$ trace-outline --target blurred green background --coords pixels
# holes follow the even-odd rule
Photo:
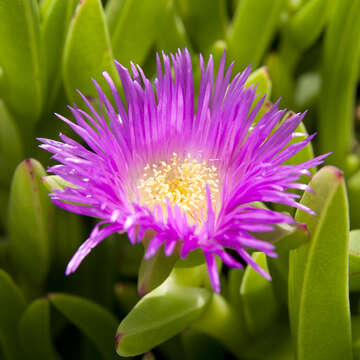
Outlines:
[[[86,239],[96,221],[61,211],[50,203],[43,180],[44,168],[51,164],[48,153],[38,148],[36,137],[56,138],[59,131],[74,136],[54,114],[58,113],[71,118],[66,104],[82,104],[76,89],[80,90],[96,105],[97,93],[90,79],[95,79],[106,88],[101,72],[107,70],[121,89],[120,82],[113,63],[114,58],[128,68],[130,61],[141,65],[149,78],[155,77],[155,54],[159,51],[172,52],[187,46],[192,56],[195,81],[199,81],[199,52],[206,58],[212,53],[216,65],[225,50],[228,64],[235,60],[235,74],[251,64],[253,70],[259,69],[252,80],[259,83],[259,91],[267,91],[269,104],[281,97],[281,106],[296,112],[308,109],[304,124],[309,133],[318,132],[313,145],[315,154],[333,152],[326,162],[336,166],[344,172],[350,206],[350,229],[360,228],[360,194],[359,133],[360,110],[358,99],[360,40],[360,0],[102,0],[0,0],[0,334],[0,359],[10,360],[25,359],[115,359],[115,333],[119,322],[133,307],[139,299],[136,284],[143,251],[140,245],[132,247],[124,236],[113,236],[102,243],[84,262],[76,273],[68,278],[64,276],[66,264],[79,245]],[[166,341],[168,328],[163,327],[156,341],[163,343],[143,357],[147,359],[295,359],[341,359],[328,349],[319,355],[305,356],[297,347],[297,333],[290,335],[286,293],[274,288],[284,286],[281,277],[271,285],[262,282],[248,270],[246,274],[234,272],[224,273],[226,286],[221,298],[212,297],[212,306],[222,310],[211,309],[211,320],[191,325],[193,320],[185,320],[176,337]],[[360,267],[356,232],[351,232],[350,283],[353,323],[353,342],[348,353],[344,344],[342,359],[360,358],[360,322],[357,316],[358,293],[360,284],[357,278]],[[255,316],[242,339],[242,329],[230,319],[243,305],[250,314],[265,306],[259,318]],[[347,223],[346,193],[338,204],[339,213],[329,223],[345,214],[343,224]],[[249,321],[249,315],[237,314],[239,323]],[[285,274],[268,263],[271,272]],[[347,294],[348,273],[342,283]],[[289,251],[283,264],[288,267]],[[240,350],[233,349],[238,341]]]

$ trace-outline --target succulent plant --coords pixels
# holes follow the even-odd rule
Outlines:
[[[103,0],[0,0],[0,200],[0,360],[114,359],[124,357],[143,359],[343,360],[360,359],[359,273],[360,269],[360,175],[357,91],[360,48],[360,0]]]

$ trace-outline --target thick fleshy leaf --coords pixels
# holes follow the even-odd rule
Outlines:
[[[68,187],[71,187],[76,188],[76,186],[65,180],[59,176],[57,175],[50,175],[42,177],[42,180],[44,184],[49,191],[56,190],[63,190]]]
[[[321,77],[319,72],[308,72],[299,76],[297,80],[296,85],[294,96],[294,102],[296,109],[302,110],[308,108],[312,108],[317,101],[321,90]]]
[[[182,18],[176,13],[175,5],[173,0],[167,0],[166,5],[164,11],[163,18],[160,24],[161,29],[160,30],[161,35],[156,38],[157,47],[159,51],[172,52],[176,52],[178,48],[186,47],[192,53],[191,46]]]
[[[277,258],[267,258],[267,262],[272,279],[272,283],[273,289],[278,301],[286,304],[288,300],[288,281],[289,259],[289,251],[309,242],[309,233],[305,225],[296,222],[293,226],[285,225],[277,225],[273,233],[278,234],[278,236],[273,243],[275,245],[278,256]]]
[[[294,165],[309,161],[314,158],[314,153],[311,141],[306,146],[287,160],[284,164],[290,165]],[[302,121],[298,127],[295,131],[298,135],[288,143],[288,147],[289,146],[294,143],[296,143],[306,139],[308,135],[307,129],[306,128]],[[295,114],[289,111],[285,116],[286,121],[288,121],[290,117]],[[315,173],[316,169],[312,168],[311,167],[310,171],[313,175]],[[303,183],[307,182],[304,177]]]
[[[289,20],[283,35],[288,36],[296,47],[303,49],[310,47],[314,42],[321,32],[329,15],[329,0],[312,0],[303,5]]]
[[[41,285],[46,276],[49,266],[49,232],[50,220],[49,216],[52,209],[51,203],[41,179],[46,174],[41,164],[37,161],[33,159],[26,159],[16,169],[11,185],[9,205],[9,228],[12,250],[12,255],[13,261],[20,276],[34,284]]]
[[[106,71],[115,79],[117,79],[111,48],[102,5],[100,0],[84,0],[79,2],[71,22],[65,44],[63,63],[63,79],[66,92],[70,101],[79,100],[79,96],[76,93],[76,89],[80,90],[85,96],[93,96],[97,97],[97,92],[90,79],[93,78],[102,86],[104,90],[108,88],[105,80],[102,75],[102,71]],[[89,56],[89,54],[96,54],[96,56]]]
[[[143,258],[139,269],[138,282],[138,293],[142,296],[148,293],[153,290],[164,282],[170,274],[178,258],[178,255],[174,254],[170,256],[166,256],[162,248],[149,259]]]
[[[9,196],[9,192],[7,188],[0,187],[0,202],[2,205],[0,208],[0,225],[3,230],[4,233],[7,233],[8,225],[8,208]]]
[[[192,287],[203,287],[211,289],[210,283],[209,282],[209,278],[206,264],[204,262],[203,264],[191,267],[175,267],[169,277],[177,284],[181,286]],[[221,272],[221,267],[218,265],[218,271]],[[219,260],[216,264],[221,265]]]
[[[266,57],[265,64],[269,72],[272,83],[272,100],[276,101],[277,99],[281,98],[283,104],[289,108],[293,108],[293,103],[295,84],[292,76],[284,61],[283,57],[281,57],[276,53],[271,53]]]
[[[304,244],[309,241],[309,233],[305,225],[298,222],[293,223],[295,224],[280,224],[275,226],[274,231],[269,232],[265,233],[260,233],[256,234],[257,238],[267,241],[275,245],[277,251],[289,251],[298,247]]]
[[[242,298],[240,294],[240,289],[242,281],[244,274],[244,269],[236,269],[232,268],[229,270],[228,277],[228,287],[227,296],[231,305],[240,315],[243,320],[243,313]]]
[[[117,351],[119,355],[126,356],[138,355],[150,350],[157,345],[167,340],[187,327],[205,311],[211,297],[211,293],[205,289],[177,285],[172,279],[168,279],[167,281],[150,293],[143,297],[127,316],[122,320],[117,331]]]
[[[0,62],[3,72],[2,86],[4,90],[1,95],[13,113],[19,116],[24,121],[19,125],[23,129],[31,129],[41,112],[43,100],[43,82],[42,59],[40,45],[40,28],[38,16],[38,5],[36,0],[14,0],[10,1],[6,0],[0,0]]]
[[[242,0],[237,8],[229,35],[228,40],[228,48],[230,59],[236,59],[235,65],[237,70],[241,70],[251,63],[254,68],[258,66],[274,35],[280,20],[280,14],[283,8],[285,0],[265,0],[261,1],[246,0]]]
[[[67,264],[71,258],[83,241],[85,232],[83,221],[83,219],[76,214],[65,212],[61,209],[55,209],[51,246],[53,262],[52,265],[52,270],[57,269],[62,275],[65,271]],[[66,281],[65,276],[62,281]]]
[[[203,53],[207,51],[215,40],[222,39],[225,37],[226,25],[226,5],[224,1],[220,0],[211,0],[213,1],[203,0],[194,1],[188,0],[176,0],[176,3],[191,38],[194,42],[197,48]]]
[[[209,53],[212,55],[214,64],[214,69],[218,69],[221,62],[223,55],[224,57],[224,51],[226,54],[227,49],[227,45],[226,41],[222,40],[217,40],[211,45]],[[201,74],[201,71],[200,70],[196,70],[196,71],[200,71]]]
[[[138,0],[133,0],[121,1],[122,4],[117,4],[120,0],[112,0],[107,3],[106,12],[108,21],[110,37],[114,56],[117,60],[125,66],[129,65],[130,61],[140,65],[144,63],[147,54],[155,43],[155,39],[160,35],[160,25],[162,21],[162,17],[166,4],[167,0],[142,0],[140,4]]]
[[[51,243],[51,247],[53,262],[53,268],[56,268],[63,273],[69,260],[80,246],[84,236],[84,231],[82,219],[76,214],[65,212],[61,209],[55,209],[53,229],[53,237]],[[63,190],[68,187],[76,187],[76,186],[68,182],[59,176],[55,175],[49,175],[41,178],[44,185],[49,192],[56,190]]]
[[[26,359],[31,360],[60,360],[60,356],[56,352],[52,343],[51,336],[50,313],[50,306],[47,299],[38,299],[29,305],[22,317],[19,324],[19,335],[20,341],[26,355]]]
[[[349,285],[350,291],[360,291],[360,230],[354,230],[350,232],[349,243]]]
[[[9,271],[10,267],[9,261],[10,245],[10,241],[5,238],[1,237],[0,238],[0,268],[4,270],[5,271]]]
[[[246,87],[253,85],[257,86],[257,89],[256,94],[259,94],[259,100],[262,96],[266,95],[266,99],[265,101],[269,100],[271,94],[271,90],[272,86],[270,77],[266,67],[261,67],[251,73],[245,84]]]
[[[45,69],[47,76],[46,89],[47,105],[48,109],[53,103],[61,85],[61,62],[67,30],[77,2],[76,0],[49,0],[41,2],[40,10],[41,32],[41,41],[45,56]]]
[[[126,313],[130,312],[131,310],[139,300],[139,297],[136,285],[134,283],[126,282],[121,282],[123,283],[118,283],[114,286],[114,290],[116,298],[122,310]]]
[[[358,77],[358,66],[360,46],[360,23],[358,20],[358,15],[360,11],[360,0],[338,0],[333,3],[335,3],[334,15],[330,17],[330,22],[325,35],[323,60],[322,69],[322,84],[319,105],[319,120],[318,124],[319,134],[320,153],[333,152],[329,160],[332,164],[340,167],[344,167],[344,160],[346,156],[350,151],[353,138],[353,125],[354,103]]]
[[[252,267],[248,266],[245,271],[241,285],[240,292],[244,309],[244,315],[246,323],[250,333],[255,336],[264,331],[274,320],[277,314],[278,308],[271,282],[256,272]],[[264,253],[257,252],[252,255],[253,260],[262,268],[267,272],[269,271],[267,266],[266,257]]]
[[[248,342],[247,346],[243,349],[242,354],[243,358],[251,360],[253,359],[270,360],[295,360],[295,353],[294,355],[291,336],[288,325],[281,322],[275,322],[269,330]]]
[[[18,128],[13,118],[2,100],[0,100],[0,181],[7,185],[8,185],[13,174],[13,172],[18,163],[22,160],[23,156],[23,149]]]
[[[345,159],[345,167],[346,171],[345,175],[346,179],[353,175],[359,170],[360,166],[360,159],[357,153],[351,153],[347,155]]]
[[[314,158],[313,146],[310,141],[306,146],[299,151],[286,161],[285,160],[284,165],[296,165],[305,162],[309,161]],[[297,136],[292,139],[287,146],[303,141],[308,137],[308,134],[304,124],[300,123],[296,130]],[[280,211],[285,211],[294,216],[296,209],[292,207],[280,204],[274,204],[273,206],[275,210]],[[306,184],[310,181],[309,175],[302,175],[299,182]],[[288,121],[291,117],[295,115],[292,111],[288,111],[284,117],[283,121]],[[302,196],[303,191],[295,189],[290,192],[292,192]],[[308,169],[312,175],[316,172],[316,168]]]
[[[182,267],[186,268],[190,267],[191,268],[205,263],[205,259],[204,254],[200,249],[197,249],[192,251],[187,255],[185,259],[179,258],[175,265],[178,268],[182,268]]]
[[[352,330],[353,346],[353,350],[354,360],[359,360],[360,358],[360,315],[355,315],[357,316],[352,316],[351,320]]]
[[[294,15],[289,17],[286,25],[283,30],[282,39],[282,43],[280,47],[281,56],[286,63],[286,64],[291,72],[298,61],[302,52],[309,48],[317,39],[320,35],[330,14],[330,0],[312,0],[304,4]]]
[[[19,341],[17,329],[18,329],[18,324],[23,313],[26,307],[26,302],[21,292],[6,272],[0,269],[0,320],[0,342],[2,351],[5,359],[12,360],[21,360],[25,359],[24,353],[22,351]]]
[[[302,360],[342,358],[343,359],[352,359],[349,303],[348,294],[348,210],[346,192],[343,175],[336,167],[323,167],[313,178],[310,184],[315,193],[306,192],[301,201],[302,205],[310,207],[317,213],[316,217],[300,210],[296,214],[296,220],[307,224],[311,235],[310,242],[299,248],[291,251],[289,262],[289,310],[293,337],[297,355],[297,359]]]
[[[245,86],[256,86],[256,93],[258,97],[253,103],[251,109],[252,110],[255,106],[262,98],[265,94],[266,97],[262,107],[257,115],[254,120],[254,123],[257,123],[260,119],[262,115],[266,112],[266,105],[270,99],[272,87],[272,84],[269,73],[266,67],[264,66],[259,68],[250,74],[248,79],[245,84]]]
[[[115,334],[117,322],[115,317],[105,309],[95,303],[83,298],[66,294],[51,294],[49,298],[51,302],[67,319],[84,333],[88,337],[93,341],[97,348],[105,359],[117,359],[114,348]]]
[[[187,360],[212,359],[221,360],[225,360],[228,354],[225,352],[225,348],[218,343],[212,336],[209,336],[200,331],[194,329],[190,329],[181,334],[182,345],[183,345]]]
[[[242,348],[248,337],[245,322],[243,322],[229,303],[222,295],[214,293],[211,298],[209,305],[203,315],[192,324],[192,328],[196,329],[216,339],[236,355],[241,356],[242,352]]]
[[[348,187],[349,198],[350,208],[350,224],[352,229],[360,228],[360,171],[357,171],[356,173],[349,178],[347,183]]]

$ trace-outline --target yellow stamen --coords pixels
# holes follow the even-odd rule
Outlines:
[[[200,162],[196,159],[192,159],[190,154],[183,160],[178,159],[177,153],[173,153],[173,155],[169,162],[162,161],[157,164],[150,165],[146,165],[144,169],[144,173],[137,186],[141,201],[152,209],[158,203],[165,211],[167,204],[167,198],[172,206],[176,204],[193,220],[201,221],[201,215],[206,216],[207,205],[206,188],[207,183],[211,192],[213,206],[215,201],[214,195],[219,192],[219,183],[217,169],[215,166],[208,166],[206,161]]]

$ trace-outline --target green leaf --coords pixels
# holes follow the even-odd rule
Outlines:
[[[10,181],[14,171],[18,163],[22,160],[23,156],[23,149],[18,129],[16,124],[2,100],[0,100],[0,179],[4,184],[8,185]]]
[[[79,2],[71,22],[65,44],[63,63],[63,79],[66,92],[70,101],[78,100],[81,98],[76,93],[76,89],[80,90],[85,96],[97,96],[97,92],[91,81],[93,77],[103,88],[106,93],[108,86],[102,75],[102,71],[107,71],[117,82],[117,75],[115,69],[109,37],[105,21],[105,17],[100,0],[84,0]]]
[[[10,242],[8,239],[1,237],[0,238],[0,268],[4,269],[2,270],[8,271],[10,267],[9,260],[10,246]]]
[[[314,159],[314,154],[311,141],[306,146],[282,164],[287,165],[297,165],[310,160]],[[308,134],[304,124],[301,122],[295,131],[298,135],[289,141],[288,146],[299,142],[305,140],[308,136]],[[274,209],[281,212],[285,211],[294,216],[296,209],[292,207],[281,204],[273,204]],[[282,123],[289,120],[292,116],[296,115],[292,111],[288,111],[283,118]],[[302,175],[299,180],[300,183],[308,184],[309,180],[310,180],[308,175]],[[290,192],[300,195],[304,194],[302,190],[292,190]],[[316,172],[316,168],[309,169],[312,175]]]
[[[51,208],[51,204],[45,189],[40,178],[46,174],[41,164],[37,161],[33,159],[26,159],[16,169],[11,186],[9,205],[9,229],[11,241],[12,253],[13,261],[20,276],[28,280],[32,283],[38,285],[42,284],[47,274],[49,266],[49,215]]]
[[[40,29],[38,15],[38,6],[36,0],[0,0],[0,65],[3,71],[3,89],[5,90],[1,95],[13,113],[20,117],[24,121],[20,124],[23,129],[31,129],[41,112],[43,101],[43,81],[42,62],[40,44]]]
[[[9,193],[8,188],[4,188],[0,187],[0,202],[2,205],[0,208],[0,228],[4,230],[2,231],[7,234],[8,226],[8,211]]]
[[[266,110],[266,107],[271,95],[272,85],[271,79],[266,67],[264,66],[260,68],[251,73],[245,84],[246,87],[253,85],[257,86],[256,91],[256,95],[258,96],[252,104],[251,111],[255,106],[261,99],[265,94],[265,100],[259,112],[255,118],[254,123],[257,123]]]
[[[302,205],[310,207],[317,213],[316,217],[300,210],[296,212],[296,220],[307,224],[311,237],[309,243],[291,252],[289,262],[289,309],[292,332],[298,360],[333,359],[337,358],[352,359],[351,344],[350,319],[348,292],[348,210],[346,192],[343,175],[336,167],[323,167],[313,178],[310,184],[315,193],[305,193],[301,201]]]
[[[265,330],[274,320],[277,314],[278,308],[271,282],[259,274],[251,267],[247,265],[240,288],[240,292],[244,309],[244,315],[247,326],[251,335],[256,336]],[[268,273],[268,268],[265,254],[263,253],[257,252],[252,255],[253,260],[262,268]],[[265,303],[267,307],[263,307]]]
[[[275,245],[277,251],[289,251],[298,247],[308,242],[309,238],[309,233],[305,225],[298,222],[293,223],[295,224],[280,224],[275,226],[273,231],[265,233],[260,233],[256,234],[256,237],[262,240],[267,241]]]
[[[353,138],[353,125],[354,101],[358,77],[358,66],[360,46],[360,23],[358,20],[358,15],[360,11],[360,0],[337,0],[334,15],[331,19],[325,35],[322,74],[322,89],[319,102],[319,123],[318,121],[320,153],[333,152],[332,156],[328,160],[336,166],[343,167],[345,157],[350,151]]]
[[[356,173],[360,166],[360,159],[357,153],[351,153],[347,155],[345,159],[345,166],[346,172],[344,172],[345,178],[348,179],[348,178]]]
[[[213,1],[203,0],[194,1],[188,0],[176,0],[177,7],[181,16],[184,20],[185,25],[190,37],[195,44],[197,49],[201,52],[206,53],[215,40],[224,39],[227,25],[226,12],[226,5],[224,1],[220,0],[211,0]]]
[[[305,162],[309,161],[314,158],[314,152],[310,141],[304,148],[287,160],[284,164],[289,165],[296,165]],[[308,134],[307,130],[302,121],[294,132],[305,135],[298,136],[290,141],[287,146],[290,146],[291,144],[299,142],[307,138]],[[289,111],[285,116],[285,121],[295,114]],[[313,168],[310,170],[313,175],[317,169]],[[304,177],[303,182],[305,183],[308,178]]]
[[[85,230],[83,224],[83,219],[77,214],[63,211],[62,209],[56,208],[54,215],[53,232],[51,244],[52,256],[53,260],[52,269],[58,269],[62,274],[68,262],[84,240],[85,236]],[[64,276],[64,281],[66,281]]]
[[[214,293],[211,298],[209,305],[203,315],[192,324],[191,327],[204,333],[216,339],[228,348],[233,353],[240,356],[242,355],[242,348],[248,337],[246,325],[227,301],[222,295]]]
[[[210,48],[210,49],[209,53],[213,56],[214,66],[215,72],[218,69],[222,58],[227,49],[227,43],[223,40],[218,40],[214,42]]]
[[[50,308],[48,300],[44,299],[38,299],[31,303],[24,313],[19,324],[19,333],[21,343],[28,360],[60,360],[59,356],[54,349],[51,338],[50,315]]]
[[[26,306],[25,300],[21,292],[6,272],[0,269],[0,319],[1,317],[0,326],[0,342],[2,350],[6,360],[21,360],[25,359],[24,355],[20,346],[17,329],[18,324]]]
[[[150,259],[143,258],[140,265],[138,279],[138,291],[141,297],[153,290],[164,282],[170,274],[178,258],[178,255],[166,256],[164,252],[163,248],[162,248],[154,254]]]
[[[266,96],[265,102],[269,100],[271,93],[272,84],[271,81],[269,74],[266,67],[264,66],[263,66],[252,72],[248,78],[245,84],[246,87],[249,87],[251,85],[256,85],[257,89],[256,94],[259,94],[260,99],[263,95],[267,95]]]
[[[148,351],[157,345],[167,340],[187,327],[205,311],[211,297],[210,292],[204,289],[199,288],[179,286],[169,279],[159,287],[142,298],[127,316],[122,320],[117,331],[117,351],[119,355],[126,356],[137,355]]]
[[[225,349],[221,346],[219,346],[218,342],[214,338],[207,335],[200,331],[193,329],[189,329],[181,334],[181,342],[183,346],[186,356],[187,360],[211,359],[224,360],[225,358]]]
[[[130,61],[141,65],[144,63],[146,56],[155,42],[156,38],[160,35],[161,23],[163,19],[164,10],[166,6],[166,0],[160,0],[155,1],[151,0],[126,0],[123,4],[113,5],[119,0],[110,0],[107,5],[106,13],[109,23],[109,30],[114,56],[123,66],[128,66]]]
[[[295,89],[294,100],[296,108],[302,110],[308,108],[313,107],[317,101],[321,90],[321,75],[317,72],[308,72],[299,76],[298,80],[297,80]]]
[[[242,356],[246,359],[277,360],[295,360],[292,342],[288,325],[280,321],[276,321],[269,330],[253,339],[249,342],[242,352]]]
[[[329,0],[312,0],[303,5],[294,15],[290,17],[286,25],[283,30],[282,37],[282,43],[280,47],[281,56],[286,63],[290,71],[292,71],[298,60],[302,52],[311,47],[320,35],[330,14],[329,8],[331,8]]]
[[[193,287],[200,287],[205,286],[211,289],[207,267],[205,263],[191,267],[175,267],[171,273],[170,278],[177,284],[182,286]],[[221,262],[217,258],[218,271],[221,272]]]
[[[269,72],[272,83],[272,99],[276,101],[277,99],[282,98],[282,103],[289,108],[293,108],[295,83],[292,76],[284,61],[283,57],[281,57],[276,53],[269,53],[266,58],[265,63]]]
[[[49,298],[51,302],[67,319],[84,333],[88,337],[92,340],[104,358],[105,359],[116,359],[114,348],[115,334],[117,323],[116,318],[106,310],[98,305],[84,298],[66,294],[51,294]]]
[[[261,1],[246,0],[242,0],[237,8],[228,38],[228,48],[230,59],[236,60],[235,66],[236,70],[240,70],[247,66],[251,63],[254,68],[258,66],[274,35],[280,19],[280,14],[286,1],[282,0],[265,0]]]
[[[119,17],[124,8],[125,3],[126,4],[127,0],[109,0],[106,2],[105,11],[106,21],[108,29],[110,34],[112,34],[116,27],[119,19]]]
[[[179,258],[176,263],[175,266],[178,268],[186,268],[190,267],[191,268],[205,263],[205,259],[203,251],[201,249],[197,249],[192,251],[187,255],[185,259]]]
[[[350,232],[349,243],[349,285],[350,291],[360,291],[360,230],[354,230]]]
[[[351,228],[360,228],[360,171],[357,171],[356,173],[349,178],[347,183],[348,187],[349,198],[350,208],[350,220]]]
[[[41,42],[44,50],[45,58],[45,69],[47,76],[46,90],[47,98],[47,108],[51,108],[52,105],[59,90],[61,83],[61,61],[63,54],[65,40],[69,24],[77,2],[76,0],[49,0],[42,3],[40,8],[41,24]]]
[[[309,48],[314,43],[321,32],[329,15],[329,0],[312,0],[303,5],[289,20],[287,25],[284,30],[284,36],[287,36],[296,47],[302,50]]]
[[[285,224],[276,226],[274,231],[266,234],[266,235],[271,237],[272,241],[270,240],[276,247],[277,258],[267,258],[267,262],[272,279],[272,285],[278,302],[286,304],[288,300],[288,284],[289,262],[289,251],[303,245],[309,241],[309,233],[305,225],[296,222],[292,225]],[[257,234],[257,237],[261,239],[265,234]]]
[[[116,298],[122,310],[126,313],[130,312],[131,310],[139,300],[139,297],[136,285],[134,283],[126,282],[120,282],[122,283],[118,283],[114,286],[114,290]]]
[[[239,269],[231,268],[229,269],[228,278],[228,297],[230,305],[243,317],[242,304],[242,299],[240,295],[240,289],[242,281],[244,274],[244,269]]]
[[[65,180],[59,176],[57,175],[50,175],[42,177],[42,180],[44,184],[49,191],[56,190],[63,190],[69,187],[76,188],[77,188],[77,186]]]
[[[184,25],[182,19],[176,12],[173,0],[167,0],[164,13],[163,18],[159,25],[160,25],[160,33],[161,35],[156,38],[157,47],[159,51],[172,52],[176,52],[178,48],[187,47],[190,52],[192,52],[191,45]],[[117,3],[114,0],[113,3]]]
[[[353,350],[354,360],[359,360],[360,358],[360,316],[358,315],[354,316],[352,316],[351,320],[352,328],[353,348]]]

